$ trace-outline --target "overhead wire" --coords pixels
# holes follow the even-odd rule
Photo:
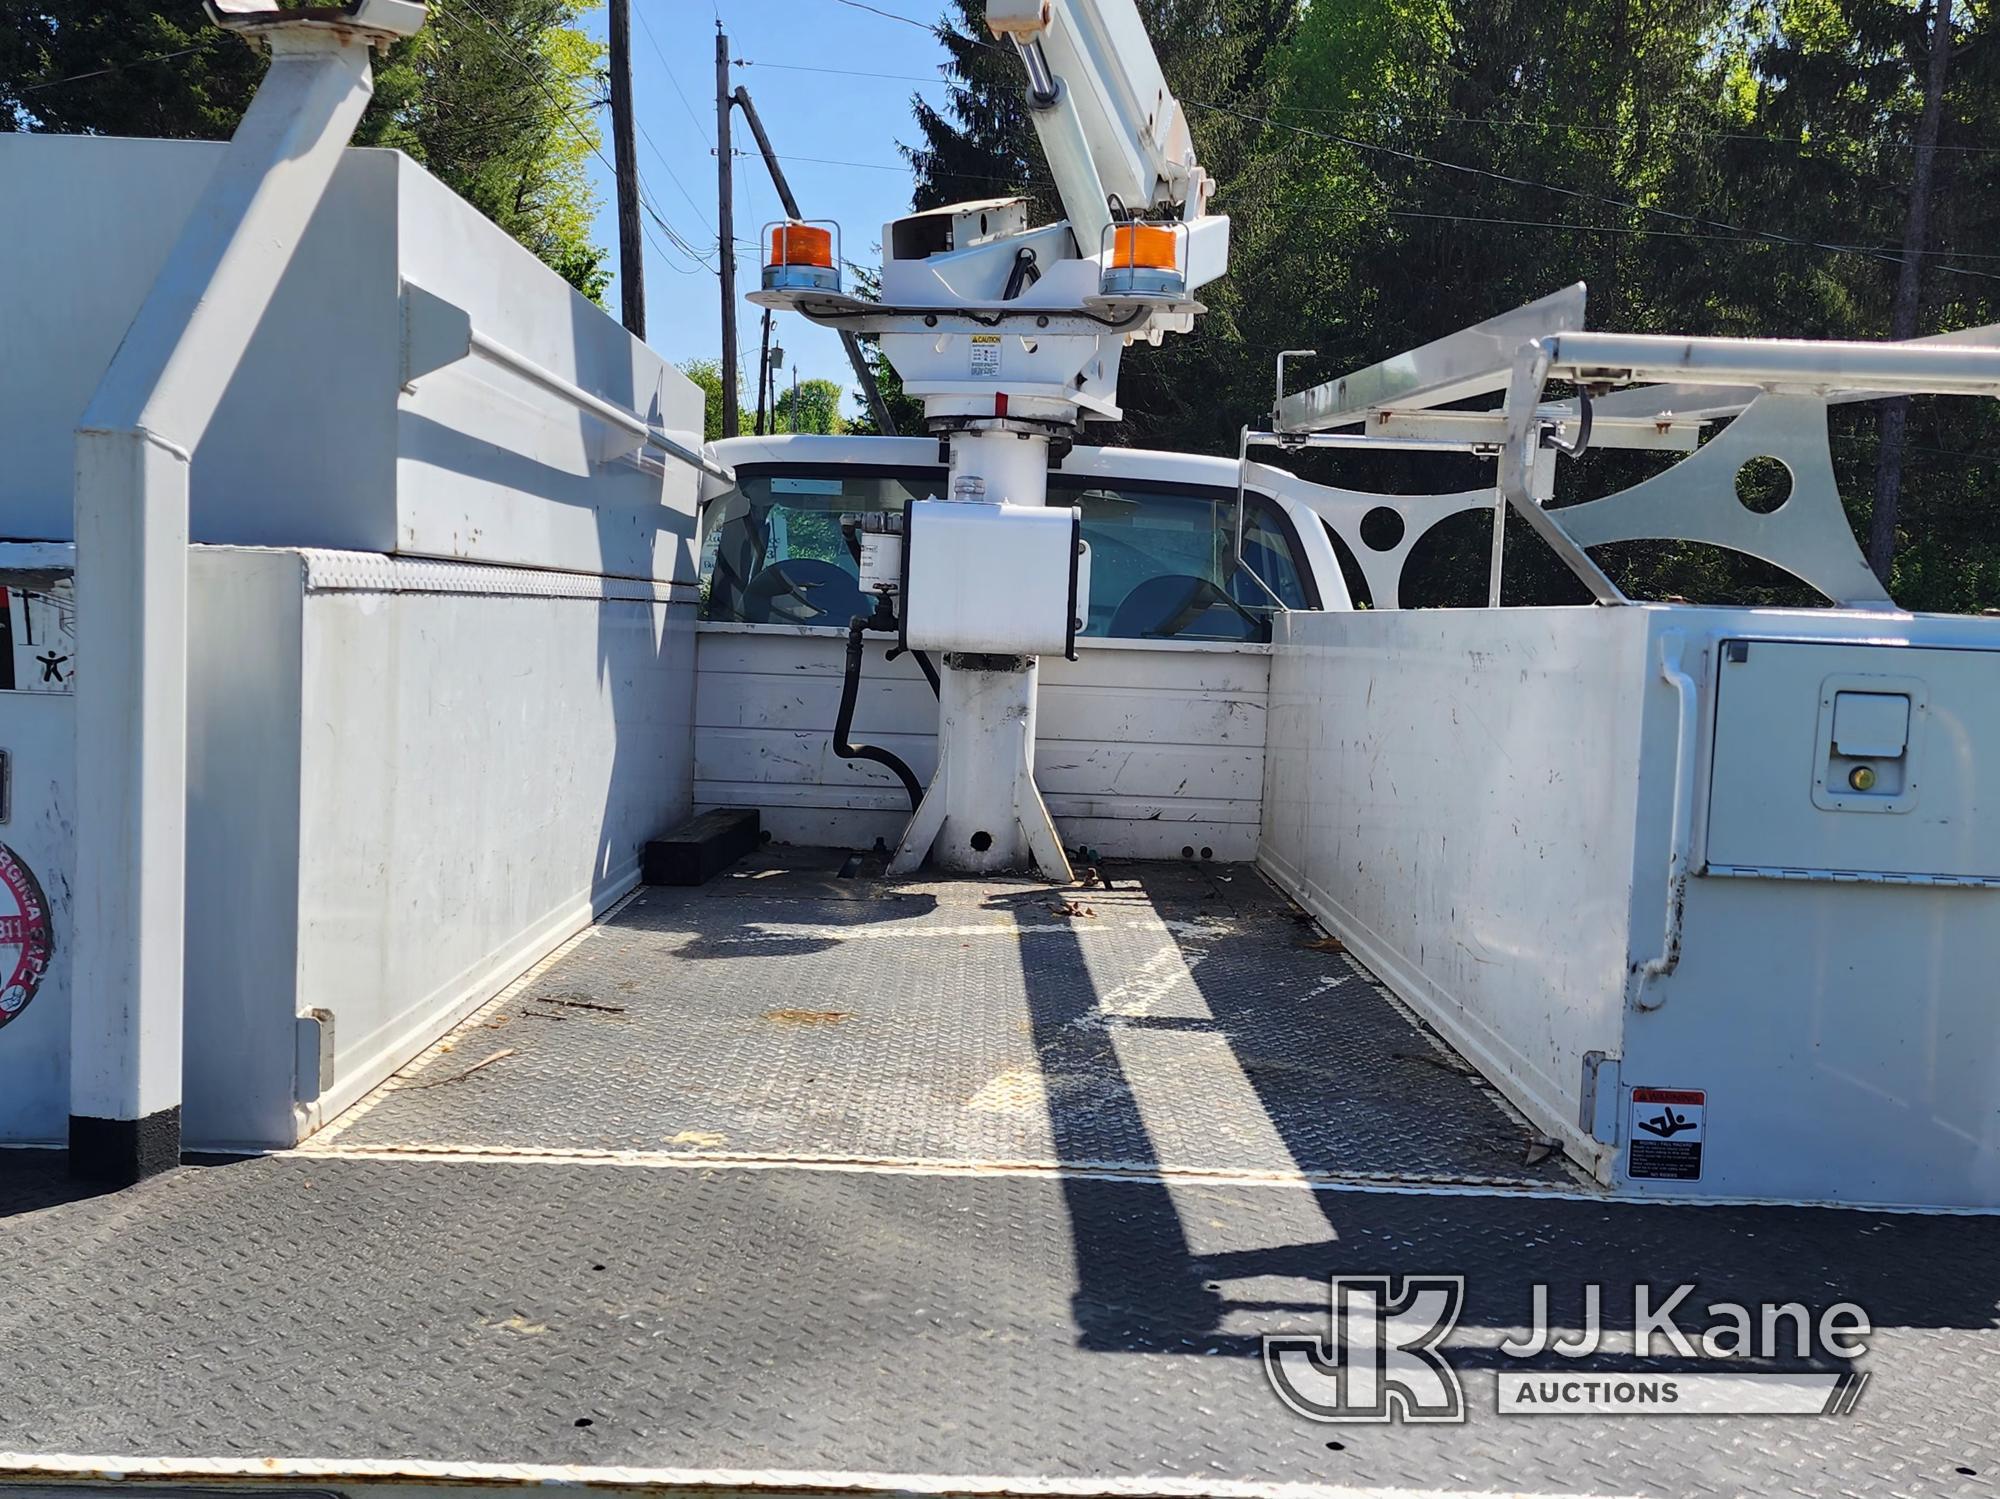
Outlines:
[[[762,67],[779,70],[908,82],[944,87],[954,86],[950,80],[944,78],[808,65],[780,63],[757,59],[736,58],[736,65],[746,67]]]
[[[1406,111],[1390,108],[1370,109],[1285,104],[1277,107],[1286,111],[1399,124],[1414,121],[1487,125],[1502,128],[1562,130],[1611,135],[1629,134],[1629,126],[1599,125],[1570,120],[1542,120],[1496,115],[1475,115],[1425,111]],[[1754,132],[1698,129],[1672,132],[1678,137],[1714,140],[1732,140],[1808,150],[1821,143],[1808,139]],[[2000,147],[1940,144],[1933,149],[1973,154],[2000,154]],[[1889,142],[1895,149],[1914,149],[1914,141]],[[1829,137],[1829,143],[1836,143],[1840,137]]]
[[[1544,182],[1510,173],[1453,161],[1340,133],[1285,122],[1229,106],[1188,98],[1187,105],[1254,124],[1425,166],[1613,207],[1704,229],[1726,231],[1725,237],[1862,257],[1889,264],[1901,263],[1901,253],[1850,246],[1741,225],[1619,198],[1613,195]],[[2000,275],[1963,266],[1939,265],[1940,270],[1964,277],[2000,280]]]
[[[502,47],[503,54],[545,95],[587,148],[616,180],[617,166],[605,155],[600,141],[578,121],[572,109],[550,86],[537,69],[522,56],[512,37],[474,0],[454,0],[454,5],[463,4],[479,17]],[[640,208],[681,253],[712,274],[719,274],[719,269],[660,213],[641,174],[635,172]],[[441,5],[435,9],[470,30],[470,23]],[[696,273],[678,265],[662,250],[662,257],[671,269],[682,274]]]
[[[120,73],[136,67],[174,60],[202,50],[199,44],[169,52],[133,59],[123,63],[107,65],[83,72],[25,86],[18,91],[22,95],[33,94],[65,85]]]
[[[667,55],[646,20],[643,7],[637,7],[634,11],[643,31],[659,60],[671,86],[691,121],[695,125],[698,135],[708,143],[712,152],[715,148],[715,139],[712,127],[704,124],[693,109],[690,101],[678,81]]]
[[[1580,224],[1572,222],[1481,216],[1411,210],[1389,209],[1388,217],[1527,228],[1572,230],[1577,232],[1731,242],[1741,242],[1742,235],[1699,232],[1671,229],[1648,229],[1629,226]],[[1914,253],[1923,256],[1995,261],[2000,259],[2000,253],[1923,250]],[[1847,250],[1892,256],[1903,252],[1894,247],[1853,245],[1839,247]]]

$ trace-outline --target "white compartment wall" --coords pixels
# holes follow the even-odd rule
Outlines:
[[[402,392],[400,282],[403,277],[469,310],[475,328],[585,388],[685,433],[699,433],[703,400],[693,385],[422,168],[394,151],[352,148],[343,159],[192,464],[190,533],[196,542],[319,547],[402,553],[640,577],[692,578],[694,471],[673,465],[663,479],[622,462],[593,463],[605,434],[598,422],[490,367],[469,361],[430,375]],[[12,212],[0,250],[0,538],[69,540],[74,427],[224,148],[220,143],[0,134],[0,199]]]
[[[1263,646],[1083,640],[1077,662],[1043,656],[1037,714],[1036,775],[1065,844],[1130,858],[1180,858],[1185,847],[1220,860],[1248,861],[1256,854],[1270,657]],[[695,720],[695,796],[698,807],[759,807],[766,827],[780,841],[867,849],[878,836],[893,848],[909,817],[908,797],[886,769],[836,756],[831,741],[844,664],[845,632],[801,627],[713,623],[700,625]],[[887,637],[870,638],[855,715],[853,739],[891,749],[925,782],[935,767],[937,702],[911,657],[884,662]]]
[[[1510,609],[1502,611],[1425,610],[1283,615],[1276,621],[1261,861],[1287,889],[1339,931],[1357,955],[1511,1093],[1542,1128],[1565,1134],[1579,1153],[1592,1149],[1574,1122],[1584,1052],[1617,1049],[1633,871],[1646,618],[1642,611]]]
[[[1606,1182],[1654,1196],[2000,1207],[2000,890],[1808,877],[1726,878],[1704,873],[1717,674],[1724,640],[1841,643],[1840,651],[1798,658],[1797,720],[1771,732],[1772,831],[1787,835],[1811,800],[1813,721],[1823,676],[1865,668],[1927,681],[1932,741],[1924,790],[1939,869],[1955,869],[2000,821],[1994,755],[2000,728],[2000,626],[1982,619],[1653,607],[1288,615],[1274,646],[1262,864],[1345,938],[1360,958]],[[1678,694],[1658,675],[1658,644],[1669,632],[1683,637],[1685,667],[1698,685],[1690,855],[1677,968],[1648,984],[1649,1009],[1629,1000],[1630,968],[1661,951],[1670,899],[1666,877],[1678,733]],[[1702,1180],[1632,1182],[1626,1173],[1627,1099],[1633,1086],[1704,1090],[1708,1097]],[[1596,1050],[1610,1058],[1600,1106],[1584,1121],[1583,1056]],[[1831,847],[1880,846],[1879,814],[1854,814]],[[1723,842],[1746,846],[1741,806]]]
[[[640,847],[690,811],[695,592],[691,587],[321,552],[199,547],[190,551],[190,724],[184,1124],[189,1148],[287,1145],[331,1117],[637,882]],[[73,698],[0,692],[0,746],[18,754],[14,818],[0,838],[32,862],[55,911],[55,960],[38,996],[0,1035],[0,1143],[60,1143],[67,1129],[68,1075]],[[321,1097],[311,1070],[298,1068],[298,1017],[319,1008],[334,1015],[335,1079]]]
[[[690,811],[694,591],[660,585],[340,555],[230,551],[209,564],[237,574],[267,625],[296,619],[297,640],[260,653],[264,680],[219,681],[235,665],[226,650],[204,650],[191,695],[209,726],[190,744],[190,804],[231,803],[205,824],[221,850],[254,848],[256,828],[268,828],[271,862],[242,894],[271,907],[246,924],[219,901],[190,918],[187,1130],[195,1140],[261,1143],[294,1126],[289,1094],[244,1088],[229,1054],[242,1027],[258,1021],[256,1076],[276,1079],[293,1042],[288,1016],[325,1008],[335,1016],[335,1085],[296,1121],[304,1129],[332,1116],[636,882],[642,846]],[[248,931],[290,933],[294,952],[273,951],[237,991],[249,1010],[193,1001],[197,949],[224,955]],[[196,906],[196,853],[190,840],[190,913]],[[294,1004],[273,1003],[289,975]]]
[[[68,1119],[70,1032],[69,1008],[74,812],[74,696],[52,693],[0,692],[0,748],[11,756],[12,802],[9,819],[0,825],[0,839],[34,877],[47,902],[53,938],[52,958],[35,995],[10,1023],[0,1027],[0,1143],[63,1139]],[[0,956],[10,969],[18,948],[0,948]],[[19,549],[0,546],[0,560]],[[1,909],[11,914],[11,901]]]

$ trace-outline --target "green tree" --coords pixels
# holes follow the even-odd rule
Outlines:
[[[722,367],[719,359],[696,359],[683,362],[680,366],[681,371],[703,391],[705,400],[704,423],[704,441],[713,442],[721,439],[723,423],[723,398]],[[739,379],[739,407],[741,403],[741,384]]]
[[[796,387],[781,387],[776,396],[772,430],[781,433],[838,434],[846,429],[838,411],[843,392],[837,382],[822,377],[800,381]]]
[[[1232,272],[1201,294],[1212,310],[1192,336],[1128,351],[1120,381],[1125,417],[1108,439],[1231,453],[1238,426],[1269,407],[1272,356],[1281,348],[1316,347],[1306,381],[1364,365],[1578,280],[1589,282],[1592,325],[1645,331],[1869,338],[1888,337],[1924,128],[1931,0],[1139,0],[1170,82],[1184,105],[1232,226]],[[1910,409],[1892,591],[1914,608],[1968,609],[2000,603],[2000,416],[1992,402],[1916,400]],[[1937,133],[1916,332],[2000,319],[2000,268],[1988,259],[2000,218],[2000,159],[1989,139],[2000,83],[1992,0],[1958,0]],[[1019,191],[1043,219],[1060,215],[1024,108],[1017,61],[986,38],[974,3],[956,0],[941,30],[955,85],[942,109],[916,104],[915,206]],[[1810,593],[1765,564],[1687,543],[1610,547],[1602,560],[1637,595],[1802,603]],[[1432,455],[1319,455],[1296,459],[1307,476],[1385,492],[1446,492],[1480,484],[1490,471]],[[1483,601],[1487,523],[1467,515],[1421,543],[1413,563],[1419,597]],[[1837,471],[1858,533],[1868,530],[1877,461],[1874,412],[1836,407],[1830,423]],[[1580,598],[1579,586],[1530,534],[1509,535],[1510,601]],[[1587,498],[1630,485],[1659,465],[1648,456],[1597,450],[1563,466],[1565,498]]]
[[[606,252],[589,240],[596,206],[586,163],[600,147],[595,112],[603,93],[601,52],[578,24],[598,0],[446,0],[419,35],[398,43],[377,63],[375,96],[356,134],[356,144],[398,148],[418,160],[587,295],[599,299],[610,278]],[[213,139],[230,135],[261,78],[265,62],[262,52],[204,21],[194,5],[159,6],[126,0],[97,5],[54,0],[23,5],[0,0],[0,129]]]
[[[899,374],[882,353],[877,338],[864,335],[860,340],[864,359],[882,396],[899,435],[922,435],[925,430],[922,401],[906,394]],[[845,430],[852,435],[885,435],[876,422],[864,388],[856,386],[850,394],[857,414],[846,420]],[[879,300],[879,271],[867,266],[853,266],[853,295],[871,301]]]

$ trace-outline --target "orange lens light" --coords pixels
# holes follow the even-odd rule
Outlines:
[[[1170,227],[1144,224],[1125,224],[1114,227],[1110,267],[1117,269],[1131,269],[1176,270],[1178,262],[1175,231]]]
[[[832,233],[829,229],[805,224],[789,223],[776,226],[771,230],[771,250],[769,264],[777,266],[804,266],[831,269],[833,265]]]

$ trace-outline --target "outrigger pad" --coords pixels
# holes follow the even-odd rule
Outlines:
[[[759,847],[761,839],[761,819],[757,809],[718,809],[698,815],[665,837],[647,842],[641,871],[644,883],[651,885],[700,886],[743,856]]]

